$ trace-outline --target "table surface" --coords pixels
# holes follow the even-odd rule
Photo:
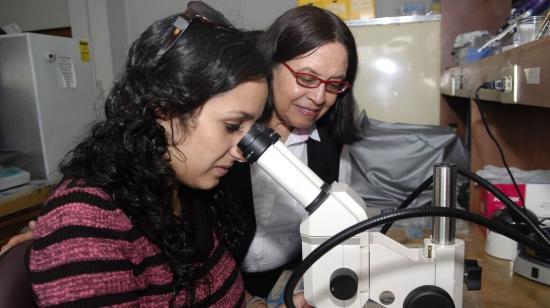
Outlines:
[[[463,308],[509,308],[522,307],[537,308],[550,307],[550,287],[523,277],[513,273],[513,262],[493,257],[487,254],[484,249],[486,237],[484,229],[480,226],[468,223],[466,232],[457,233],[457,237],[462,239],[465,243],[465,259],[476,259],[482,268],[482,285],[481,290],[474,291],[470,291],[464,286]],[[418,240],[414,240],[406,239],[406,233],[396,227],[394,230],[390,229],[388,235],[393,238],[404,244],[418,242]],[[381,307],[377,305],[371,307]]]
[[[512,267],[514,262],[493,257],[484,252],[485,236],[485,232],[480,226],[474,225],[470,225],[469,237],[463,238],[466,244],[466,248],[465,257],[469,259],[477,259],[483,269],[482,276],[482,289],[478,291],[464,291],[464,302],[463,307],[471,308],[486,307],[498,308],[527,307],[531,308],[546,307],[550,307],[550,286],[545,285],[528,279],[513,273]]]
[[[0,218],[29,208],[43,203],[49,195],[51,190],[55,184],[55,183],[40,181],[42,182],[32,182],[28,184],[0,192]]]

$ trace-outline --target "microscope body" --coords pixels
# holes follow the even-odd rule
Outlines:
[[[402,245],[382,233],[366,231],[348,239],[332,249],[315,262],[304,275],[304,291],[306,300],[315,307],[362,307],[370,300],[390,308],[436,307],[441,308],[462,307],[464,274],[464,242],[454,238],[454,221],[447,218],[434,218],[431,238],[425,239],[421,247],[413,248]],[[344,183],[325,183],[278,140],[279,136],[273,131],[251,130],[238,144],[248,162],[256,163],[304,207],[309,214],[300,225],[303,259],[328,239],[345,229],[367,219],[366,205],[360,196]],[[444,164],[434,169],[434,206],[456,206],[456,169]],[[448,180],[454,176],[454,181]]]
[[[436,292],[436,296],[443,296],[447,294],[457,308],[462,308],[464,261],[464,241],[457,239],[451,244],[436,244],[429,238],[425,239],[421,247],[410,248],[399,243],[379,232],[371,232],[367,231],[349,239],[334,248],[318,260],[304,275],[304,289],[306,300],[315,307],[362,307],[370,300],[387,307],[415,307],[413,303],[419,303],[422,296],[421,292]],[[302,252],[304,258],[323,242],[337,233],[367,218],[365,205],[362,199],[345,184],[335,182],[331,186],[328,196],[320,207],[304,220],[300,227],[302,242]],[[335,274],[343,269],[348,269],[355,274],[355,278],[350,277],[348,281],[356,280],[357,288],[355,295],[348,299],[338,299],[338,288],[349,288],[345,278],[341,286],[333,283]]]

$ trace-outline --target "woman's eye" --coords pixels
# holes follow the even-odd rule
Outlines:
[[[301,82],[308,84],[312,84],[317,82],[317,79],[311,76],[301,76],[297,77],[299,78]]]
[[[240,124],[238,124],[226,123],[225,126],[227,130],[227,131],[232,133],[238,131],[242,129],[242,125]]]

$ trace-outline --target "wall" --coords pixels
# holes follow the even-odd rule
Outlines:
[[[360,110],[364,109],[370,118],[390,122],[438,125],[440,121],[439,115],[440,95],[439,87],[440,71],[440,21],[438,16],[418,17],[421,21],[407,22],[409,16],[390,18],[392,22],[387,23],[388,18],[373,19],[356,25],[350,24],[350,28],[356,40],[359,58],[359,65],[357,78],[353,88]]]
[[[360,107],[368,110],[369,116],[383,120],[428,124],[436,124],[440,121],[438,104],[432,104],[433,97],[439,95],[437,91],[439,64],[439,22],[419,25],[412,24],[400,26],[373,26],[367,31],[352,27],[359,43],[359,50],[361,59],[358,83],[367,86],[355,87],[359,101]],[[2,0],[0,7],[0,16],[14,16],[23,30],[29,30],[60,27],[70,25],[75,38],[89,40],[97,83],[98,93],[106,93],[124,64],[128,47],[150,23],[158,19],[185,10],[188,0],[51,0],[47,1],[33,0]],[[296,0],[203,0],[220,11],[236,26],[249,29],[264,29],[279,15],[296,4]],[[409,55],[431,60],[424,64],[417,61],[403,63],[402,54],[389,55],[403,70],[391,76],[386,72],[379,72],[372,61],[373,55],[379,56],[398,49]],[[377,16],[397,15],[399,9],[405,0],[377,1]],[[421,44],[432,42],[436,49],[423,50]],[[412,31],[418,34],[413,38],[403,38],[401,34]],[[432,0],[422,0],[428,8]],[[378,34],[383,27],[389,32]],[[427,91],[416,91],[420,86]],[[394,78],[395,83],[388,82],[389,78]],[[404,42],[411,43],[405,47]],[[395,48],[397,43],[401,48]]]
[[[239,27],[250,29],[263,29],[269,25],[276,17],[288,9],[295,6],[297,2],[294,0],[278,0],[274,1],[268,0],[205,0],[203,1],[222,12],[232,23]],[[173,14],[184,11],[188,1],[160,0],[155,1],[145,0],[125,0],[126,13],[128,24],[128,39],[132,42],[149,24],[158,19]]]
[[[81,24],[87,31],[82,30],[76,33],[75,37],[86,37],[91,38],[92,52],[96,61],[96,71],[98,82],[98,91],[107,91],[121,69],[124,63],[129,45],[135,40],[144,29],[156,20],[169,15],[184,11],[188,1],[182,0],[71,0],[71,22]],[[219,10],[233,23],[239,27],[251,29],[264,29],[279,15],[296,4],[296,0],[233,0],[229,1],[217,0],[206,0],[204,1]]]
[[[68,6],[69,0],[49,0],[45,1],[35,0],[2,0],[0,3],[0,24],[7,23],[13,21],[20,27],[22,31],[28,31],[66,27],[70,26],[70,18]]]
[[[123,66],[130,43],[137,38],[142,31],[155,20],[173,14],[184,11],[188,1],[184,0],[52,0],[45,1],[37,0],[1,0],[0,5],[0,24],[15,21],[23,31],[27,31],[66,27],[71,27],[73,37],[79,39],[85,39],[90,41],[90,51],[92,56],[99,94],[107,91]],[[238,27],[250,29],[264,29],[281,13],[296,5],[296,0],[279,0],[275,1],[267,0],[206,0],[204,1],[219,10],[233,23]]]

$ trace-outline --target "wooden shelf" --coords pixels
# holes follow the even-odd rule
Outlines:
[[[36,219],[40,212],[42,203],[46,201],[51,191],[55,185],[54,183],[33,183],[9,190],[0,192],[0,246],[4,245],[11,237],[19,233],[22,228],[26,226],[29,220]]]
[[[470,151],[470,169],[474,172],[481,169],[486,165],[503,166],[497,148],[484,129],[478,107],[474,99],[477,87],[484,81],[499,79],[503,76],[503,68],[516,73],[517,91],[516,97],[486,90],[480,90],[480,104],[489,126],[503,150],[509,166],[525,170],[542,169],[550,169],[550,139],[547,135],[550,130],[550,60],[547,55],[550,48],[550,38],[546,37],[541,39],[467,65],[456,67],[452,58],[453,43],[457,35],[473,31],[484,30],[494,33],[504,24],[510,13],[511,1],[493,0],[480,1],[476,0],[463,0],[459,1],[443,0],[441,4],[442,19],[441,40],[442,60],[440,122],[441,126],[454,126]],[[470,189],[470,199],[469,206],[472,211],[479,212],[479,197],[478,186],[471,184]],[[525,73],[533,74],[533,68],[539,68],[539,78],[538,82],[525,78]]]
[[[505,103],[518,104],[550,108],[550,101],[548,97],[548,88],[550,84],[550,59],[547,55],[550,49],[550,37],[543,37],[542,39],[514,48],[499,54],[488,57],[476,62],[462,66],[449,68],[443,71],[441,77],[441,93],[445,95],[469,98],[475,98],[476,89],[484,82],[507,78],[510,91],[504,92],[485,90],[480,91],[480,99]]]
[[[53,186],[51,183],[45,183],[43,184],[30,184],[14,189],[14,193],[8,193],[0,194],[0,217],[2,217],[33,207],[42,203],[47,199]]]

